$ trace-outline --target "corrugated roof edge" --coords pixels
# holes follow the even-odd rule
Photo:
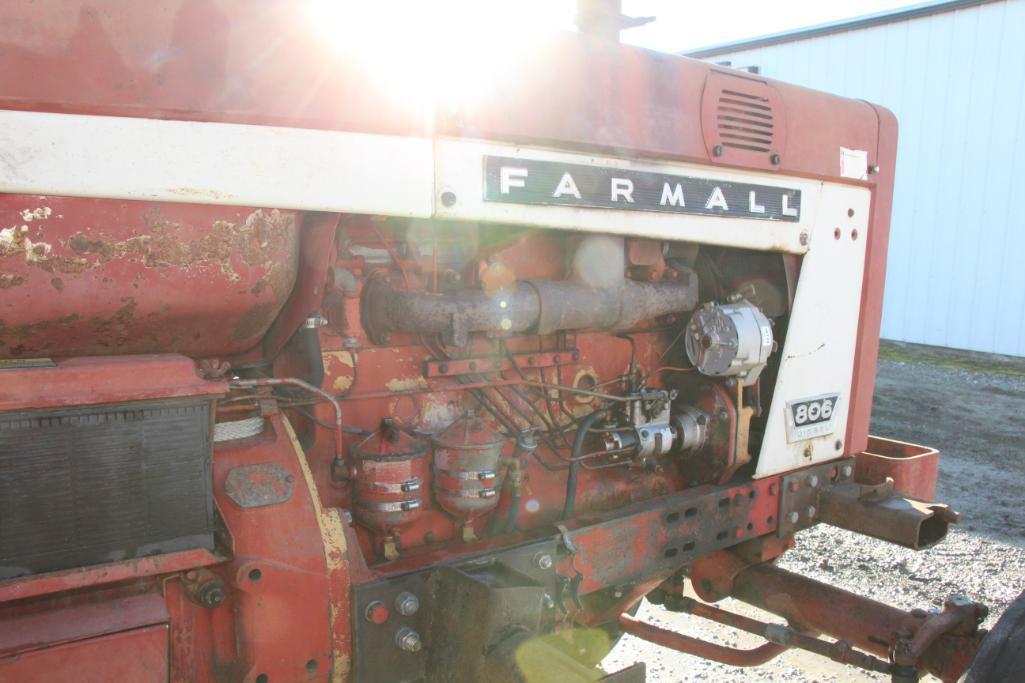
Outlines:
[[[998,0],[936,0],[887,11],[762,36],[709,46],[692,50],[679,51],[680,55],[693,58],[702,58],[795,41],[900,21],[922,17],[990,3]]]

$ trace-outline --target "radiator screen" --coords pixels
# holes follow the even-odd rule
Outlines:
[[[98,564],[195,548],[213,549],[213,510],[211,486],[211,403],[207,400],[179,399],[127,404],[79,407],[59,410],[0,414],[0,579]]]

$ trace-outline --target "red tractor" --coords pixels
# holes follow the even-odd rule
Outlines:
[[[941,540],[957,513],[933,501],[936,451],[869,437],[897,136],[895,117],[881,107],[618,43],[616,2],[582,9],[583,30],[525,44],[514,54],[498,44],[453,54],[463,68],[502,62],[468,97],[445,100],[424,81],[400,84],[400,75],[447,80],[420,62],[431,56],[384,46],[363,56],[330,40],[342,31],[357,43],[362,26],[283,0],[11,0],[0,9],[0,681],[643,681],[644,664],[607,675],[594,666],[623,632],[738,666],[761,664],[788,648],[801,648],[906,682],[928,672],[955,681],[981,644],[984,607],[955,598],[940,613],[905,612],[780,569],[774,564],[802,529],[823,522],[919,549]],[[756,650],[738,650],[661,630],[631,616],[642,597],[765,637]],[[685,581],[708,603],[731,596],[779,615],[788,625],[759,622],[684,596]]]

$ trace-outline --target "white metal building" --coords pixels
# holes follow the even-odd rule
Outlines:
[[[1025,355],[1025,0],[957,0],[925,3],[885,13],[686,52],[690,56],[758,72],[767,77],[879,103],[893,110],[900,124],[896,182],[882,331],[883,338],[1003,354]]]

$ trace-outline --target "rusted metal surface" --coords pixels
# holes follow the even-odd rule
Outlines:
[[[225,482],[225,493],[231,501],[242,508],[248,509],[283,503],[291,497],[295,480],[294,476],[276,464],[256,464],[237,467],[228,472]]]
[[[59,361],[51,366],[9,369],[0,369],[0,410],[9,411],[82,405],[105,404],[149,399],[205,396],[212,397],[226,393],[227,383],[223,381],[209,381],[200,377],[192,360],[180,355],[123,356],[108,358],[78,358]]]
[[[237,650],[229,661],[199,660],[194,665],[200,680],[255,680],[262,673],[270,680],[305,680],[311,675],[306,666],[311,659],[322,677],[333,671],[342,679],[348,670],[349,604],[347,549],[338,512],[323,508],[313,486],[313,477],[298,445],[280,414],[268,417],[268,438],[223,442],[215,448],[213,483],[222,516],[234,543],[234,558],[216,570],[229,587],[232,597],[211,610],[192,605],[221,629],[234,634]],[[230,471],[255,461],[278,466],[296,479],[291,497],[278,505],[241,509],[229,500],[223,490]],[[176,661],[188,660],[190,652],[208,652],[210,632],[190,625],[200,617],[172,620],[172,658]]]
[[[771,565],[759,563],[736,575],[731,595],[736,598],[784,618],[799,628],[826,634],[850,642],[853,646],[879,657],[889,658],[892,650],[901,641],[914,641],[914,636],[928,619],[927,613],[920,611],[910,613],[817,581],[796,575]],[[956,680],[968,665],[984,634],[977,629],[979,613],[973,610],[969,620],[967,610],[957,612],[963,617],[957,620],[945,618],[932,627],[944,634],[936,638],[928,630],[922,640],[925,646],[916,661],[918,670],[929,672],[946,681]],[[908,652],[914,651],[913,646],[908,646]]]
[[[932,546],[944,538],[949,524],[959,522],[960,515],[945,504],[921,501],[897,495],[893,490],[893,484],[890,480],[882,484],[874,486],[850,483],[832,487],[822,492],[819,498],[820,520],[826,523],[917,550]]]
[[[852,482],[854,461],[850,459],[840,459],[794,471],[784,476],[780,482],[781,506],[780,524],[777,533],[780,537],[790,536],[796,531],[807,528],[819,522],[822,505],[820,499],[824,490],[829,490],[836,486]]]
[[[333,249],[336,231],[342,216],[335,214],[308,213],[303,215],[299,228],[302,240],[296,250],[296,269],[295,282],[277,316],[269,328],[263,327],[264,334],[258,348],[244,347],[250,350],[233,358],[236,365],[266,358],[275,358],[289,339],[305,320],[319,310],[327,283],[329,267],[335,254]]]
[[[222,562],[227,558],[204,549],[197,549],[113,563],[92,567],[57,572],[0,582],[0,603],[96,586],[113,584],[129,580],[164,574],[170,574],[190,568],[215,565]]]
[[[869,436],[867,449],[856,455],[855,472],[855,480],[861,483],[873,485],[882,484],[889,478],[893,480],[893,488],[896,493],[921,500],[934,500],[939,461],[939,453],[936,449],[874,436]]]
[[[299,240],[296,212],[235,207],[214,207],[0,194],[0,283],[5,301],[0,311],[0,357],[97,355],[175,352],[193,355],[240,352],[254,345],[268,328],[291,291],[296,275]]]
[[[98,681],[130,680],[140,683],[166,683],[169,674],[168,629],[166,624],[137,628],[48,647],[21,654],[7,661],[0,657],[0,669],[6,679],[23,683],[44,683],[63,680]]]
[[[626,509],[607,521],[586,526],[568,533],[576,549],[560,566],[560,571],[571,577],[580,574],[580,593],[586,593],[610,585],[618,585],[641,581],[652,576],[665,575],[709,552],[734,545],[741,541],[773,532],[776,528],[779,503],[778,495],[770,492],[774,485],[778,492],[778,480],[773,478],[733,487],[703,487],[639,505],[634,513]]]
[[[73,606],[58,610],[41,611],[0,619],[0,661],[38,648],[85,639],[133,628],[168,622],[169,616],[164,600],[155,591],[121,597]],[[0,672],[6,671],[4,664],[0,664]]]
[[[168,676],[168,646],[167,642],[169,614],[162,596],[154,591],[140,594],[102,599],[98,601],[9,616],[0,613],[0,678],[6,681],[101,680],[166,681]]]
[[[637,637],[671,649],[733,666],[746,667],[757,666],[765,663],[786,651],[788,647],[772,643],[768,643],[749,650],[740,649],[719,645],[664,629],[643,622],[627,614],[621,614],[618,622],[623,631]]]

